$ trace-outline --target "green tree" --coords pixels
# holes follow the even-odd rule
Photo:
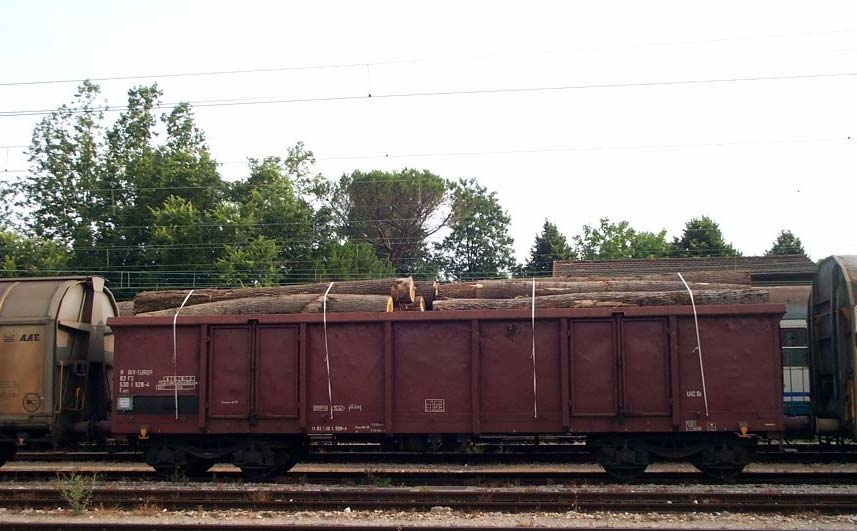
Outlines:
[[[33,276],[47,276],[60,274],[60,270],[65,269],[70,259],[70,253],[56,242],[34,237],[28,238],[7,230],[0,230],[0,276],[6,277]]]
[[[221,253],[217,245],[212,245],[207,229],[209,225],[206,213],[199,210],[190,200],[177,196],[169,196],[161,207],[151,209],[152,221],[152,231],[147,247],[148,257],[151,263],[158,266],[165,271],[169,271],[174,266],[181,266],[181,270],[193,270],[199,268],[201,272],[206,270],[205,265],[214,263]]]
[[[155,113],[162,94],[157,85],[132,87],[127,93],[126,108],[106,132],[106,149],[102,185],[107,195],[105,215],[97,241],[98,248],[109,249],[110,263],[115,267],[146,266],[146,248],[151,236],[152,208],[157,208],[164,204],[168,196],[156,195],[159,191],[152,189],[159,185],[150,178],[157,173],[155,154],[159,120]],[[83,263],[92,263],[93,257],[88,260],[78,260]]]
[[[34,128],[29,153],[30,172],[15,185],[16,202],[19,212],[28,212],[26,228],[39,238],[45,238],[66,247],[89,247],[93,244],[97,222],[104,213],[104,198],[99,192],[99,182],[102,159],[102,127],[103,113],[97,100],[101,94],[98,85],[85,81],[78,89],[72,102],[61,107],[43,118]]]
[[[633,254],[631,258],[638,258],[648,259],[669,257],[672,253],[672,246],[666,239],[667,231],[664,229],[656,233],[647,231],[636,232],[633,245]]]
[[[562,235],[554,224],[546,219],[541,233],[537,234],[528,260],[521,271],[522,276],[551,276],[553,268],[553,261],[558,260],[571,260],[575,258],[575,254],[569,245],[564,235]]]
[[[806,256],[801,240],[792,233],[792,231],[784,229],[780,231],[772,245],[771,249],[767,250],[765,254],[768,256],[781,255],[802,255]]]
[[[258,236],[245,244],[235,244],[226,247],[223,257],[217,259],[218,280],[221,284],[243,286],[268,286],[277,284],[281,277],[281,271],[279,255],[279,246],[276,241],[262,236]]]
[[[395,276],[395,271],[392,265],[388,260],[380,258],[376,255],[372,245],[367,243],[346,242],[344,243],[331,245],[326,256],[317,259],[315,266],[315,279],[320,280],[347,280],[381,278]]]
[[[457,280],[497,277],[507,275],[515,266],[512,246],[513,240],[508,233],[510,218],[504,209],[500,205],[495,192],[488,192],[486,188],[479,185],[475,179],[462,179],[453,187],[450,224],[450,233],[439,243],[435,245],[436,261],[445,277]]]
[[[343,176],[330,192],[330,205],[341,223],[340,232],[349,240],[371,243],[378,257],[389,260],[398,274],[425,274],[428,255],[427,239],[445,225],[448,218],[441,213],[449,195],[449,184],[442,178],[427,171],[405,169],[397,172],[372,171],[368,172],[355,171],[351,175]]]
[[[77,268],[109,270],[116,268],[168,266],[165,262],[154,263],[150,240],[157,231],[153,229],[154,213],[163,207],[171,196],[185,199],[204,216],[221,204],[224,185],[188,104],[178,104],[159,118],[155,115],[162,94],[156,85],[129,89],[126,108],[112,125],[104,127],[99,86],[87,81],[80,86],[73,101],[47,116],[35,127],[30,152],[30,172],[18,186],[17,203],[20,211],[33,213],[22,222],[26,231],[40,237],[48,238],[73,251],[72,265]],[[159,127],[164,133],[164,141],[158,145]]]
[[[297,193],[295,175],[291,173],[290,166],[279,157],[268,157],[261,160],[250,159],[250,177],[238,186],[239,195],[238,202],[242,217],[247,219],[252,226],[252,235],[265,237],[277,243],[277,255],[286,281],[301,281],[310,279],[309,267],[330,236],[327,219]]]
[[[628,221],[612,222],[607,218],[601,218],[597,227],[583,225],[583,233],[574,237],[575,251],[579,259],[590,260],[627,259],[638,258],[654,258],[668,256],[671,247],[666,240],[666,230],[656,233],[643,231],[637,232]]]
[[[673,242],[673,248],[676,255],[691,257],[721,257],[740,256],[740,253],[730,243],[726,242],[717,223],[705,215],[698,218],[693,218],[687,222],[681,238],[675,238]]]

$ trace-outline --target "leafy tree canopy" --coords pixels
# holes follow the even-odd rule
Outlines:
[[[639,232],[632,227],[628,221],[612,222],[607,218],[601,218],[598,226],[583,225],[582,234],[574,237],[575,251],[578,257],[585,260],[599,260],[666,257],[670,252],[670,246],[666,239],[666,229],[656,233],[643,231]]]
[[[0,276],[7,277],[48,275],[58,275],[65,268],[71,255],[56,242],[34,237],[25,237],[10,231],[0,229]]]
[[[491,192],[477,183],[475,179],[462,179],[453,188],[450,224],[450,233],[439,243],[435,245],[435,259],[446,276],[452,279],[459,280],[506,276],[515,266],[512,247],[513,241],[508,232],[511,219],[501,206],[495,192]]]
[[[317,259],[315,265],[315,277],[319,280],[350,280],[393,277],[396,273],[390,262],[377,256],[372,245],[367,243],[346,242],[331,245],[326,256]]]
[[[397,172],[374,171],[368,172],[356,171],[349,175],[343,176],[330,192],[330,205],[340,221],[340,231],[347,239],[371,243],[378,256],[391,262],[398,274],[424,274],[427,255],[428,238],[444,226],[449,218],[442,213],[449,197],[450,187],[443,178],[424,170],[405,169]]]
[[[767,250],[765,254],[768,256],[781,255],[802,255],[806,256],[801,240],[792,233],[792,231],[784,229],[780,231],[772,245],[771,249]]]
[[[675,238],[673,244],[676,256],[699,257],[724,257],[741,255],[730,243],[726,242],[717,223],[706,216],[690,219],[686,224],[681,238]]]

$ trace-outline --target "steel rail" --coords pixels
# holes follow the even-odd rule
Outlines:
[[[488,531],[521,531],[521,526],[482,526],[416,525],[402,524],[394,525],[382,524],[378,525],[366,524],[295,524],[271,523],[267,521],[249,523],[235,522],[201,523],[169,523],[154,519],[149,523],[106,520],[84,522],[67,519],[57,519],[51,522],[34,522],[4,521],[0,518],[0,526],[17,530],[38,531],[56,531],[60,528],[64,531],[180,531],[196,530],[209,531],[307,531]],[[651,527],[597,527],[585,527],[589,531],[651,531]],[[720,528],[690,527],[669,527],[670,531],[712,531]],[[569,531],[567,527],[540,527],[538,531]],[[749,528],[743,527],[741,531],[762,531],[762,528]]]
[[[509,471],[491,470],[430,471],[412,470],[373,470],[368,467],[363,470],[329,471],[293,471],[271,479],[264,483],[295,484],[389,486],[530,486],[611,484],[617,481],[603,472],[516,470]],[[138,469],[127,469],[100,470],[93,468],[73,467],[69,469],[0,469],[0,481],[36,482],[57,480],[70,473],[96,476],[100,481],[164,481],[153,471]],[[729,484],[814,485],[857,485],[857,472],[744,472]],[[630,484],[687,485],[691,484],[716,485],[723,483],[696,472],[648,472]],[[188,481],[201,483],[224,482],[244,482],[241,472],[235,469],[210,472],[190,478],[177,475],[175,483]]]
[[[385,452],[369,450],[338,449],[330,451],[314,451],[303,457],[301,463],[343,463],[366,462],[405,463],[473,463],[510,463],[533,462],[578,464],[593,462],[590,451],[582,447],[554,446],[545,447],[520,445],[485,452],[480,454],[455,452],[427,453],[403,452]],[[754,462],[797,463],[857,462],[857,449],[854,444],[840,449],[806,445],[810,447],[784,451],[760,449]],[[111,452],[87,451],[78,452],[46,451],[23,451],[16,454],[15,461],[136,462],[143,462],[142,452],[127,451]]]
[[[616,492],[579,489],[539,490],[523,489],[445,488],[357,488],[327,489],[277,488],[232,489],[188,487],[126,488],[94,487],[91,505],[129,509],[145,506],[154,506],[169,509],[244,509],[282,511],[311,510],[341,510],[348,507],[354,510],[426,510],[439,506],[464,511],[494,511],[511,512],[534,511],[560,512],[571,511],[624,511],[713,512],[722,511],[756,513],[791,513],[813,511],[821,513],[849,513],[857,511],[857,493],[789,493],[682,490],[645,492]],[[55,487],[4,487],[0,488],[0,508],[52,508],[65,506],[61,493]]]

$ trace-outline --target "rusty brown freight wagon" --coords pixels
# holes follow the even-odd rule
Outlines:
[[[199,472],[215,462],[234,462],[252,478],[284,470],[299,460],[309,435],[325,434],[346,438],[399,441],[413,448],[437,437],[474,438],[490,434],[576,434],[585,436],[602,465],[618,478],[640,474],[654,456],[690,460],[702,470],[719,477],[739,472],[751,459],[755,438],[779,434],[783,428],[779,325],[783,305],[698,306],[698,329],[690,306],[536,310],[533,328],[529,311],[334,314],[326,317],[316,314],[200,317],[171,318],[116,318],[109,320],[116,342],[113,431],[139,441],[147,450],[147,461],[161,471]]]

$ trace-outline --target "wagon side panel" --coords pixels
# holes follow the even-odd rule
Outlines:
[[[535,349],[533,349],[533,327],[531,322],[522,320],[482,320],[479,327],[480,406],[482,431],[488,433],[542,432],[547,433],[562,431],[561,376],[561,341],[568,339],[560,336],[560,320],[536,320],[535,333]]]
[[[701,316],[698,322],[699,346],[697,342],[697,327],[692,317],[683,317],[678,320],[679,335],[678,343],[680,366],[680,398],[684,415],[682,431],[724,431],[739,432],[742,426],[751,432],[782,432],[782,393],[778,319],[769,315],[720,315],[716,316]],[[698,345],[702,351],[701,360]]]
[[[617,414],[618,400],[617,394],[618,384],[618,375],[615,324],[613,319],[579,319],[571,321],[571,382],[570,403],[574,423],[585,425],[588,418],[612,418]]]
[[[308,377],[307,431],[314,433],[329,433],[341,435],[359,433],[384,433],[385,360],[384,355],[384,323],[328,323],[327,332],[322,324],[313,323],[307,326],[307,359]]]
[[[257,352],[255,366],[256,370],[254,392],[256,396],[256,414],[259,419],[298,418],[299,410],[299,326],[291,326],[261,326],[257,329],[255,343]]]
[[[663,318],[638,318],[622,320],[622,356],[623,414],[636,417],[665,417],[671,415],[670,368],[669,357],[669,339],[667,333],[667,320]]]
[[[112,417],[112,430],[116,433],[138,433],[144,427],[152,433],[177,433],[196,431],[200,408],[204,407],[200,400],[200,356],[202,339],[199,326],[177,326],[175,334],[175,356],[173,346],[173,332],[171,327],[160,325],[115,327],[116,353],[114,375],[114,413]]]
[[[472,363],[473,323],[469,321],[429,321],[425,322],[398,322],[393,324],[393,401],[392,408],[395,431],[399,433],[469,433],[473,431],[473,405],[471,392],[473,380]]]

